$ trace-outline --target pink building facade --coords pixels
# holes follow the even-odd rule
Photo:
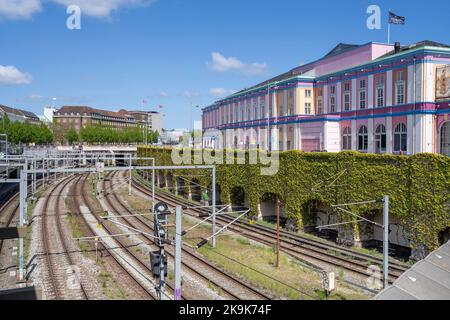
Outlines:
[[[203,109],[203,143],[205,148],[258,148],[276,151],[291,150],[340,152],[344,149],[370,153],[413,154],[424,152],[444,154],[450,156],[450,46],[428,41],[424,41],[409,46],[391,45],[371,43],[360,45],[340,44],[321,59],[293,69],[281,75],[250,88],[231,95]]]

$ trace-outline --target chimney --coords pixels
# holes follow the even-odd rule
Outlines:
[[[401,45],[400,42],[395,42],[395,48],[394,46],[395,50],[395,53],[399,53],[401,49]]]

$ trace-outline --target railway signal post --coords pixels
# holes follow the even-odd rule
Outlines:
[[[383,270],[384,288],[388,288],[388,275],[389,261],[388,263],[389,255],[389,196],[385,195],[383,199]]]
[[[174,268],[175,280],[175,300],[181,300],[181,257],[182,235],[182,206],[176,206],[175,230],[175,264]]]

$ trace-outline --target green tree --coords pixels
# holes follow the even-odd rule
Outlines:
[[[79,140],[79,136],[75,129],[71,128],[66,132],[65,137],[65,138],[71,146],[74,142],[78,142]]]

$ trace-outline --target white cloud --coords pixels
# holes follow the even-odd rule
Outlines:
[[[187,90],[182,93],[182,96],[186,98],[190,98],[199,97],[200,95],[201,94],[195,91]]]
[[[234,57],[226,57],[218,52],[212,52],[212,61],[207,63],[208,67],[213,71],[217,72],[221,72],[236,71],[246,75],[259,75],[265,73],[267,70],[267,65],[264,63],[253,63],[247,64]]]
[[[99,18],[108,18],[115,12],[126,7],[141,7],[148,6],[157,0],[0,0],[0,18],[5,18],[10,20],[29,19],[35,14],[41,11],[44,2],[53,2],[67,7],[71,5],[78,5],[81,9],[82,15],[84,15]]]
[[[160,99],[161,98],[165,98],[169,97],[169,94],[167,92],[163,91],[162,90],[159,94]]]
[[[80,7],[83,14],[93,17],[102,18],[109,18],[113,12],[115,12],[125,7],[140,7],[147,6],[153,3],[155,0],[50,0],[56,3],[66,6],[72,5],[76,5]]]
[[[236,91],[223,88],[211,88],[209,91],[209,95],[214,98],[222,98],[229,95],[233,94]]]
[[[4,66],[0,65],[0,85],[14,85],[29,84],[33,81],[31,75],[22,72],[15,67],[13,66]]]
[[[30,19],[34,14],[40,12],[42,8],[41,0],[0,0],[0,18],[12,20]]]

